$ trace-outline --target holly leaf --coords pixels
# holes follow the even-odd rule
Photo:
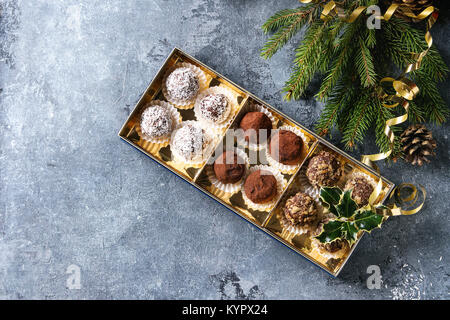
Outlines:
[[[343,222],[341,228],[344,234],[345,238],[350,244],[351,245],[356,241],[357,237],[358,230],[353,222],[347,221],[349,222]]]
[[[334,220],[327,223],[323,226],[323,231],[315,238],[317,239],[322,243],[327,243],[342,237],[344,236],[343,232],[342,227],[343,222],[335,220]]]
[[[335,207],[335,206],[339,204],[341,198],[342,192],[342,190],[336,187],[322,187],[320,190],[320,198],[326,205],[326,206],[330,211],[332,213],[338,217],[338,213]]]
[[[369,232],[374,229],[380,227],[383,221],[383,216],[375,213],[374,211],[370,210],[359,210],[356,214],[354,218],[354,223],[357,227],[358,229],[363,230]]]
[[[339,217],[343,217],[348,218],[352,217],[357,209],[358,208],[356,202],[351,198],[351,194],[352,190],[345,191],[338,205],[336,205],[337,216]]]

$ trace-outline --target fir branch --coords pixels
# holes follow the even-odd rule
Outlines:
[[[373,59],[369,49],[366,44],[364,40],[360,37],[358,42],[359,48],[358,47],[355,63],[358,71],[362,86],[367,87],[374,86],[376,82],[376,72],[375,74]]]
[[[308,18],[315,9],[313,5],[292,9],[282,10],[269,19],[261,28],[266,32],[278,30],[265,44],[261,52],[261,56],[266,59],[270,58],[290,40],[308,21]]]
[[[361,143],[363,141],[365,134],[369,128],[374,119],[373,104],[371,100],[373,99],[368,92],[362,92],[359,99],[355,103],[354,109],[352,113],[348,115],[349,119],[347,127],[343,130],[342,141],[347,149],[353,149],[357,143]]]
[[[283,92],[286,92],[285,98],[286,100],[299,99],[303,94],[319,67],[321,59],[321,51],[323,44],[323,39],[327,34],[327,24],[322,22],[314,22],[308,29],[304,39],[300,46],[296,50],[296,57],[294,60],[294,70],[289,79],[286,83]]]
[[[354,24],[347,24],[345,29],[341,37],[337,42],[334,53],[328,53],[336,57],[332,63],[331,69],[329,70],[327,75],[324,79],[318,93],[316,94],[316,98],[321,101],[325,101],[329,96],[333,87],[338,81],[344,72],[345,69],[348,65],[351,57],[354,51],[354,47],[350,45],[354,38],[358,29],[356,20]]]

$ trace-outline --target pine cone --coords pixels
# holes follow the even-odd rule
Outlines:
[[[432,138],[432,132],[423,125],[411,125],[400,135],[403,153],[404,153],[404,159],[414,165],[422,166],[423,162],[431,162],[428,158],[430,156],[435,156],[436,141]]]
[[[395,16],[399,17],[409,22],[419,22],[420,20],[412,18],[408,15],[414,14],[412,15],[418,15],[425,9],[433,4],[433,0],[395,0],[391,1],[385,0],[386,5],[388,6],[392,4],[398,4],[402,5],[395,11]]]

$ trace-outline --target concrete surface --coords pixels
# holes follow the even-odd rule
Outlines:
[[[0,181],[0,299],[99,299],[122,298],[153,299],[196,298],[337,299],[436,299],[449,298],[449,179],[448,124],[433,130],[438,146],[437,159],[420,169],[400,163],[387,167],[381,164],[383,173],[397,183],[411,180],[422,183],[427,189],[429,197],[424,210],[415,216],[390,219],[383,228],[364,238],[338,279],[334,279],[279,243],[274,241],[121,141],[116,134],[135,103],[173,47],[180,47],[310,128],[320,112],[320,106],[311,99],[290,103],[282,102],[280,91],[289,74],[295,40],[269,62],[259,58],[259,51],[265,39],[259,27],[276,10],[297,6],[297,0],[239,1],[85,0],[81,1],[1,0],[0,47],[1,126]],[[449,11],[444,11],[433,31],[435,42],[450,64]],[[366,284],[368,265],[380,265],[383,278],[382,289],[368,290]],[[448,81],[441,86],[446,101],[450,102]],[[355,151],[354,156],[376,149],[369,147]],[[81,273],[79,287],[76,279],[78,267]]]

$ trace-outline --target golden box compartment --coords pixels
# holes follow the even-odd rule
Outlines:
[[[196,59],[178,48],[174,48],[144,93],[118,134],[122,139],[190,184],[214,199],[259,229],[285,245],[324,270],[333,276],[338,275],[360,241],[361,236],[342,259],[326,259],[311,252],[310,238],[302,235],[294,235],[285,230],[279,218],[280,207],[288,196],[294,193],[299,187],[297,180],[301,177],[303,165],[312,155],[320,150],[325,149],[336,154],[343,164],[345,171],[349,172],[353,170],[364,173],[377,181],[381,178],[383,186],[380,202],[384,202],[394,188],[394,184],[378,174],[370,168],[355,159],[273,107],[234,83]],[[199,166],[191,167],[172,161],[169,145],[165,146],[150,143],[140,138],[138,131],[139,117],[143,107],[152,100],[166,100],[161,92],[162,80],[167,70],[183,62],[189,63],[198,67],[206,74],[208,87],[222,86],[233,92],[238,107],[229,126],[223,130],[222,136],[224,140],[229,129],[235,128],[249,106],[255,103],[263,106],[271,112],[277,123],[277,127],[288,125],[294,127],[302,132],[306,141],[301,163],[297,171],[283,175],[287,183],[273,208],[267,211],[257,211],[247,207],[240,191],[232,195],[226,193],[214,187],[208,179],[207,171],[210,164],[209,160]],[[193,109],[183,110],[179,109],[183,121],[195,119]],[[219,140],[214,149],[223,147]]]

